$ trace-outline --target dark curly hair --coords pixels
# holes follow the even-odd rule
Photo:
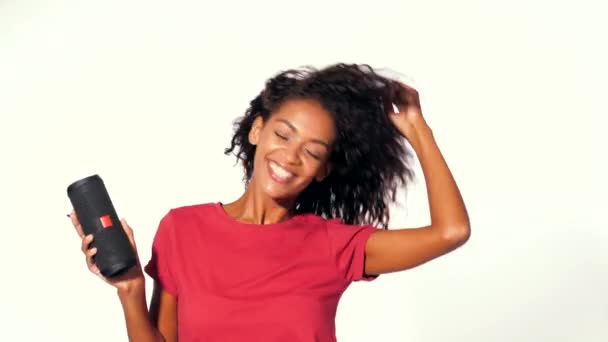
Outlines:
[[[373,224],[386,228],[389,220],[389,202],[394,201],[398,187],[407,184],[414,176],[410,162],[411,152],[406,147],[405,141],[387,116],[393,103],[399,104],[399,84],[378,74],[368,65],[340,63],[320,69],[308,67],[283,71],[268,80],[260,94],[253,99],[244,116],[234,122],[235,131],[229,147],[224,150],[227,155],[236,150],[236,159],[241,161],[245,171],[244,179],[247,184],[253,174],[253,164],[256,147],[249,143],[248,135],[254,121],[259,115],[266,121],[279,106],[289,99],[315,99],[333,116],[337,137],[329,161],[332,165],[332,172],[321,182],[313,181],[297,198],[295,213],[312,213],[328,218],[338,218],[348,224]]]

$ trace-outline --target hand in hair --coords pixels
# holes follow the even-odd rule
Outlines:
[[[389,114],[392,122],[400,133],[411,143],[414,143],[415,138],[415,128],[421,124],[425,123],[420,104],[419,94],[417,90],[403,83],[394,82],[395,92],[394,98],[398,103],[395,104],[397,110],[392,110]]]

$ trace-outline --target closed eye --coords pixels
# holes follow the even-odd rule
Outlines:
[[[321,158],[321,156],[315,153],[310,151],[311,150],[307,150],[307,153],[313,157],[315,159],[320,160]]]
[[[283,140],[287,140],[287,137],[281,134],[276,131],[273,133],[278,137]]]

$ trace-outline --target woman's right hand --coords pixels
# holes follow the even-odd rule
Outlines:
[[[105,282],[115,287],[118,291],[127,293],[139,287],[145,287],[145,280],[140,263],[134,238],[133,230],[131,228],[127,223],[125,219],[120,220],[124,230],[135,252],[137,261],[135,266],[134,266],[125,273],[117,277],[107,278],[102,275],[93,260],[93,256],[97,253],[97,248],[88,248],[93,240],[93,235],[85,235],[76,213],[73,209],[69,216],[73,225],[82,241],[81,242],[81,249],[85,256],[86,263],[89,270],[100,278]]]

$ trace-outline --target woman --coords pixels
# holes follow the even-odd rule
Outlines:
[[[378,75],[368,66],[338,64],[322,69],[302,69],[283,72],[270,79],[236,126],[227,154],[234,152],[244,165],[246,188],[242,196],[231,203],[206,203],[172,209],[161,220],[152,247],[152,258],[143,269],[155,280],[150,310],[146,306],[144,275],[139,265],[118,279],[103,279],[116,288],[124,311],[130,341],[306,341],[335,341],[335,316],[339,298],[352,281],[371,280],[381,274],[409,269],[452,251],[467,241],[470,234],[468,215],[458,188],[422,114],[417,92],[408,86]],[[411,145],[421,164],[428,190],[431,224],[425,227],[388,230],[388,206],[395,198],[395,190],[412,178],[409,156],[403,137]],[[93,237],[84,235],[73,211],[71,220],[82,238],[82,247],[90,271],[100,275],[92,260],[96,250],[87,248]],[[132,230],[123,219],[123,225],[135,247]]]

